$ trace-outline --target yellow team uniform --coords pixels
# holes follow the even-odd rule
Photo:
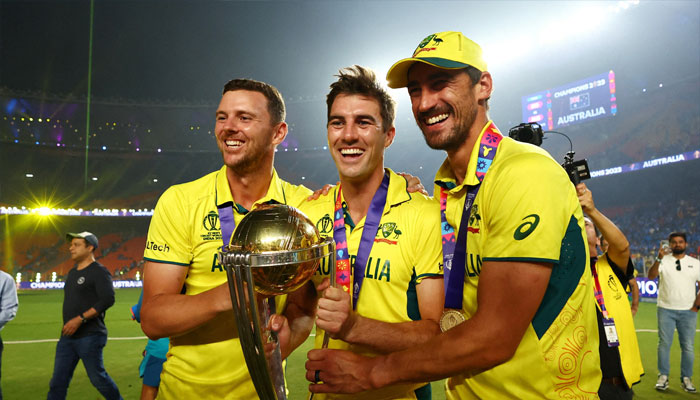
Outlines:
[[[195,181],[170,187],[159,199],[150,225],[144,259],[155,262],[180,265],[188,269],[183,291],[187,295],[195,295],[211,289],[227,282],[226,272],[218,261],[218,249],[223,245],[217,206],[233,202],[234,218],[238,225],[247,211],[236,204],[231,194],[224,165],[219,171],[213,172]],[[186,334],[171,338],[167,360],[164,364],[158,398],[167,399],[251,399],[257,397],[240,346],[234,317],[232,312],[222,314]],[[277,203],[298,207],[311,192],[307,188],[282,181],[274,170],[268,193],[254,204]]]
[[[603,295],[605,307],[609,315],[613,318],[619,341],[619,345],[615,351],[619,351],[620,365],[627,385],[630,389],[634,383],[638,383],[644,373],[634,322],[627,293],[611,265],[606,253],[599,258],[595,266]],[[607,346],[607,343],[601,343],[600,347]],[[601,307],[596,302],[599,312]]]
[[[419,193],[407,193],[405,179],[389,170],[390,178],[386,203],[368,261],[355,312],[365,317],[392,323],[406,322],[420,319],[415,288],[425,277],[442,277],[442,260],[439,207],[427,197]],[[322,236],[333,237],[333,219],[337,187],[330,194],[302,204],[301,209],[315,224]],[[313,399],[417,399],[414,391],[426,384],[408,384],[393,386],[352,395],[332,395],[316,394]],[[345,220],[347,241],[351,264],[355,261],[365,223],[365,217],[355,225],[346,211]],[[328,348],[345,349],[364,355],[377,355],[373,351],[365,347],[331,339]],[[330,275],[331,267],[325,258],[313,278],[315,286]],[[323,330],[316,328],[315,348],[322,348]]]
[[[463,310],[468,318],[477,311],[477,293],[482,263],[489,261],[516,261],[553,263],[552,274],[543,300],[513,357],[505,363],[478,374],[461,374],[447,379],[446,388],[447,399],[596,399],[601,379],[598,350],[598,334],[592,278],[583,216],[575,190],[563,168],[542,149],[504,137],[475,199],[468,222],[466,269],[463,293]],[[475,144],[463,184],[458,185],[446,159],[436,175],[435,193],[439,193],[441,187],[448,189],[446,216],[449,223],[458,231],[461,219],[468,186],[479,184],[475,174],[481,137],[491,122],[484,127]]]

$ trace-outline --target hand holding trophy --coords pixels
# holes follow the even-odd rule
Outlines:
[[[230,244],[221,250],[219,258],[226,271],[241,345],[250,374],[259,397],[264,400],[281,400],[286,398],[281,356],[276,334],[268,329],[269,316],[274,313],[274,296],[289,293],[297,289],[310,279],[318,267],[320,259],[334,255],[334,244],[332,239],[322,240],[313,223],[298,209],[284,205],[263,205],[250,212],[244,217],[232,236]],[[270,358],[266,359],[266,348]]]

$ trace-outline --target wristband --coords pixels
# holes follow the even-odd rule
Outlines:
[[[81,318],[83,324],[87,322],[87,320],[83,315],[83,313],[81,313],[80,315],[79,313],[79,317]]]
[[[657,256],[656,261],[660,263],[662,260],[663,259],[658,257]]]

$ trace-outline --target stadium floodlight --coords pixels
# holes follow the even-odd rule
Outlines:
[[[541,21],[550,21],[544,23],[538,28],[531,26],[528,32],[522,32],[517,38],[510,37],[493,42],[482,40],[484,57],[491,66],[512,64],[512,60],[517,60],[530,54],[534,54],[544,48],[550,49],[559,44],[568,42],[579,37],[584,33],[589,33],[599,32],[602,25],[616,17],[615,14],[626,11],[639,4],[639,0],[627,0],[618,2],[613,5],[606,2],[573,2],[569,3],[561,2],[564,7],[552,7],[552,10],[561,10],[560,14],[551,13],[542,16]]]
[[[27,173],[26,172],[25,177],[29,178],[33,178],[35,176],[31,173]]]

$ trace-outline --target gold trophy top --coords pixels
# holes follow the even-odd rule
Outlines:
[[[304,284],[314,273],[318,267],[320,259],[326,257],[332,250],[332,240],[323,242],[314,224],[299,210],[291,206],[275,204],[276,205],[261,205],[250,212],[243,218],[232,236],[230,243],[222,254],[222,263],[228,268],[232,264],[240,264],[250,267],[254,282],[256,292],[266,296],[278,295],[291,292]]]

